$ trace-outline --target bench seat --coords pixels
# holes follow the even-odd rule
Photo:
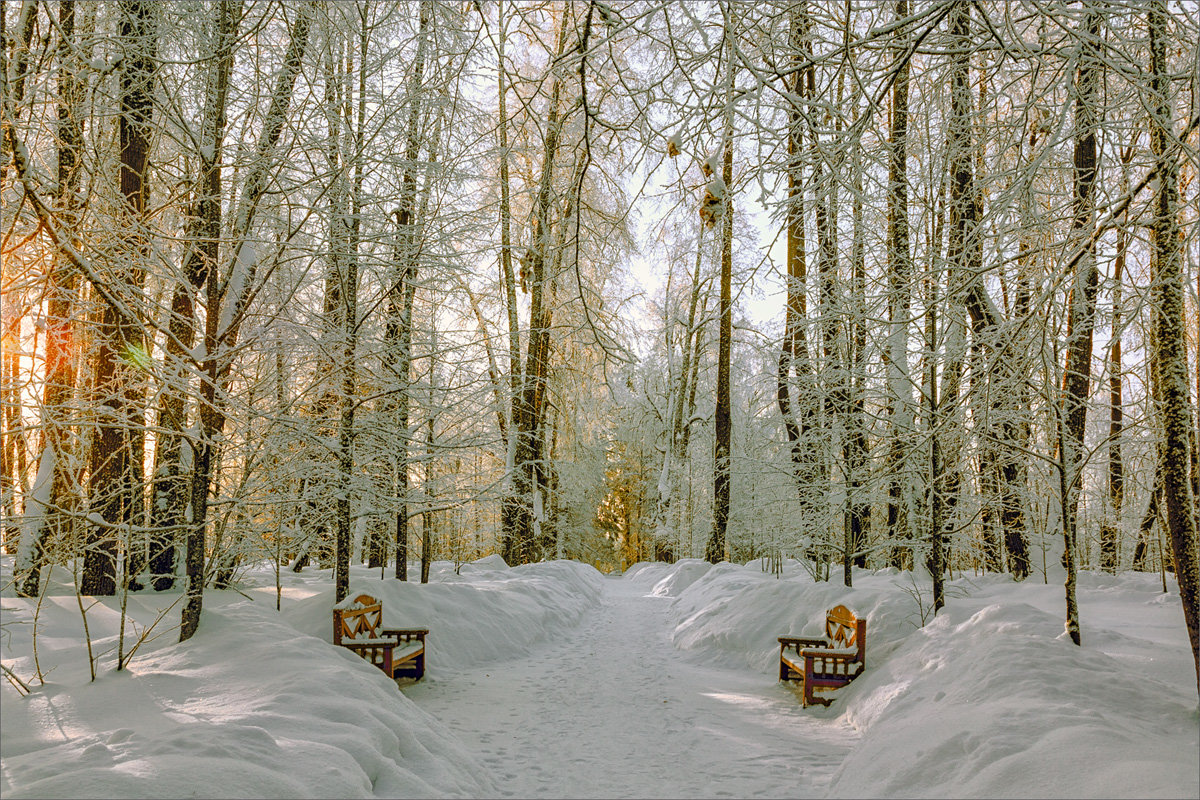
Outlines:
[[[361,594],[334,607],[334,644],[350,649],[394,679],[405,677],[420,679],[425,672],[425,639],[429,632],[427,628],[382,628],[382,603],[371,595]]]
[[[865,648],[866,620],[857,617],[844,606],[840,605],[827,611],[825,638],[783,636],[777,637],[780,644],[780,681],[800,680],[803,687],[803,703],[805,707],[814,704],[829,705],[831,700],[815,695],[815,689],[836,689],[849,683],[861,674],[865,664]]]

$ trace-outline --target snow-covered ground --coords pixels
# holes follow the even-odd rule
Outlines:
[[[380,578],[379,570],[353,569],[351,589],[381,597],[388,625],[430,627],[427,678],[397,685],[349,651],[331,646],[333,590],[328,570],[283,575],[282,611],[276,612],[273,571],[251,571],[235,591],[207,592],[202,629],[190,642],[176,645],[178,605],[166,612],[122,672],[115,671],[120,605],[116,599],[84,600],[98,678],[91,683],[82,617],[67,571],[56,570],[42,604],[13,596],[10,557],[0,559],[2,663],[34,690],[26,697],[7,679],[0,690],[0,796],[9,797],[794,797],[809,796],[1052,797],[1200,797],[1200,721],[1193,669],[1176,589],[1163,593],[1157,575],[1081,575],[1082,649],[1063,635],[1061,585],[961,575],[948,585],[948,607],[934,619],[927,614],[928,588],[893,570],[856,574],[854,588],[814,581],[795,563],[778,578],[753,565],[640,564],[615,577],[569,561],[508,568],[494,556],[466,566],[436,563],[430,585]],[[867,671],[824,708],[801,709],[796,690],[776,681],[779,634],[819,634],[825,609],[840,602],[868,618]],[[129,597],[126,650],[177,595],[143,593]]]

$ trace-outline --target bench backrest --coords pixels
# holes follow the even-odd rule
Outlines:
[[[376,638],[382,623],[382,602],[367,594],[359,594],[352,602],[348,608],[334,608],[334,644],[340,644],[343,639],[350,640],[361,638]]]
[[[858,649],[858,659],[863,658],[863,652],[865,648],[865,634],[866,620],[857,617],[843,605],[839,605],[827,611],[826,628],[826,636],[835,648]]]

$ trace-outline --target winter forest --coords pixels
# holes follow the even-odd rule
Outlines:
[[[273,614],[299,603],[288,623],[328,641],[330,607],[366,586],[398,620],[464,581],[558,609],[538,623],[493,620],[487,601],[445,600],[481,627],[531,624],[530,640],[565,636],[608,573],[672,601],[675,648],[690,650],[683,607],[717,609],[722,579],[790,585],[812,605],[790,615],[743,600],[768,616],[751,662],[773,678],[775,637],[821,621],[828,607],[860,597],[882,659],[844,693],[848,717],[785,705],[794,724],[867,726],[865,705],[887,654],[984,586],[999,606],[1042,609],[1057,628],[1032,649],[1081,645],[1054,658],[1102,658],[1088,646],[1116,648],[1103,616],[1137,625],[1141,612],[1103,593],[1157,591],[1164,630],[1138,642],[1174,654],[1165,682],[1180,721],[1164,748],[1184,777],[1162,785],[1100,783],[1091,793],[1189,795],[1200,680],[1200,368],[1200,8],[1190,0],[967,0],[549,1],[218,0],[211,2],[4,0],[0,4],[0,253],[3,259],[0,463],[5,716],[71,672],[44,669],[62,634],[87,684],[166,655],[214,625],[212,654],[237,659],[236,595]],[[41,784],[15,760],[33,747],[5,734],[3,784],[12,796],[75,796],[81,783]],[[367,794],[492,795],[487,767],[445,783],[374,782]],[[818,792],[990,795],[1006,783],[906,788],[821,778]],[[431,680],[404,693],[437,692],[437,660],[467,646],[430,624]],[[987,636],[947,630],[941,645],[988,648]],[[900,600],[917,609],[915,623],[888,622]],[[1051,796],[1088,795],[1087,784],[1043,787]],[[305,658],[298,645],[281,644],[272,659]],[[704,640],[728,647],[731,621]],[[645,797],[684,789],[641,783]],[[538,595],[543,579],[571,598]]]

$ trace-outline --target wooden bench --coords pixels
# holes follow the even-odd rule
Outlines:
[[[349,648],[379,668],[391,678],[410,677],[420,679],[425,671],[425,639],[428,633],[428,628],[395,629],[382,627],[382,602],[367,594],[361,594],[336,605],[333,610],[334,644]]]
[[[781,646],[780,661],[780,681],[801,680],[803,685],[803,707],[818,703],[827,707],[832,701],[814,694],[817,689],[836,689],[847,684],[860,675],[865,665],[866,620],[857,617],[844,606],[840,605],[828,610],[826,620],[826,636],[822,638],[809,638],[786,636],[777,637]]]

